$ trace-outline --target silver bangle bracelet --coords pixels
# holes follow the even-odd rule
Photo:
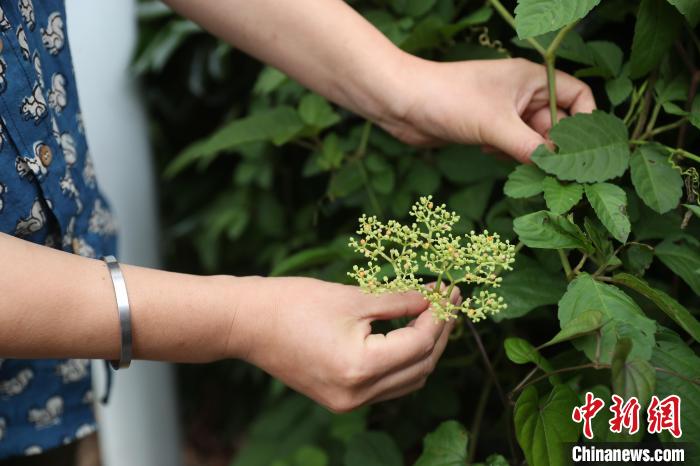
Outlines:
[[[118,262],[115,257],[110,255],[101,258],[106,264],[111,277],[115,294],[119,317],[121,341],[120,350],[120,356],[119,360],[113,360],[109,362],[113,369],[128,368],[131,362],[132,356],[132,340],[131,313],[125,279]]]

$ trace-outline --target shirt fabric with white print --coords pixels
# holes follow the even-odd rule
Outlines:
[[[116,228],[108,204],[99,192],[84,133],[67,37],[65,8],[63,0],[0,0],[0,228],[1,232],[50,247],[89,257],[116,254]],[[0,458],[36,454],[73,441],[96,431],[89,360],[32,360],[0,359]],[[35,283],[37,293],[41,293],[42,283]]]

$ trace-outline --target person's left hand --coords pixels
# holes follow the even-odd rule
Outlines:
[[[388,117],[377,121],[382,127],[404,142],[415,145],[433,145],[449,142],[490,146],[505,153],[522,162],[527,162],[535,148],[544,142],[551,125],[547,76],[545,67],[523,59],[482,60],[461,62],[439,63],[406,56],[402,63],[404,81],[398,101],[389,103],[390,110]],[[556,94],[560,117],[580,112],[592,112],[596,107],[591,89],[583,82],[566,73],[556,71]]]

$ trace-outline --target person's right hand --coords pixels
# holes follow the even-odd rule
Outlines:
[[[244,297],[232,324],[227,347],[229,354],[252,363],[335,412],[346,412],[364,404],[398,397],[421,388],[434,368],[445,347],[454,323],[436,322],[424,298],[416,292],[375,295],[366,294],[357,287],[330,283],[308,278],[256,278],[250,277]],[[371,322],[401,317],[416,317],[406,327],[394,330],[386,334],[372,334]],[[457,288],[450,299],[455,303],[461,299]]]

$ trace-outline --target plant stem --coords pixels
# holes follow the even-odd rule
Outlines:
[[[547,76],[549,97],[549,108],[550,112],[551,126],[554,127],[558,120],[558,110],[556,94],[556,79],[555,56],[545,55],[545,64],[547,72]]]
[[[568,33],[576,26],[577,21],[575,21],[562,28],[557,34],[554,39],[546,50],[543,56],[545,63],[547,74],[549,97],[549,104],[551,123],[552,128],[558,122],[558,110],[556,92],[556,70],[555,66],[556,58],[556,54],[559,47]]]
[[[502,4],[499,0],[489,0],[489,2],[492,6],[503,19],[515,30],[516,28],[515,19],[511,14]],[[536,39],[532,38],[527,38],[526,41],[539,53],[544,57],[546,53],[545,49]]]
[[[368,142],[372,127],[372,122],[368,120],[363,127],[359,144],[354,155],[366,189],[368,197],[372,207],[380,218],[383,218],[383,211],[374,191],[371,184],[363,159],[366,153]]]
[[[561,249],[557,249],[566,277],[567,281],[571,281],[573,273],[569,262],[565,252]]]
[[[632,135],[631,139],[639,139],[640,134],[641,135],[646,124],[650,108],[652,97],[652,92],[656,78],[656,72],[651,77],[643,98],[640,108],[638,120]]]
[[[512,426],[511,422],[513,417],[510,414],[510,409],[511,407],[503,389],[498,379],[495,371],[484,346],[481,338],[476,328],[470,319],[465,319],[473,336],[488,372],[495,387],[506,412],[506,420],[508,432],[507,439],[508,437],[509,448],[511,452],[511,456],[516,460],[517,452],[513,443]]]
[[[685,124],[687,122],[687,118],[683,118],[675,122],[654,128],[649,131],[642,136],[642,139],[647,139],[648,137],[652,137],[662,133],[668,131],[678,128]]]
[[[481,424],[489,397],[493,383],[491,379],[487,379],[483,385],[475,412],[470,431],[469,430],[471,436],[469,444],[467,462],[465,463],[469,465],[473,464],[476,453],[476,449],[478,444],[478,440]]]
[[[583,254],[583,255],[580,261],[573,270],[572,273],[574,275],[578,275],[578,274],[585,264],[587,262],[588,256],[587,254]]]

